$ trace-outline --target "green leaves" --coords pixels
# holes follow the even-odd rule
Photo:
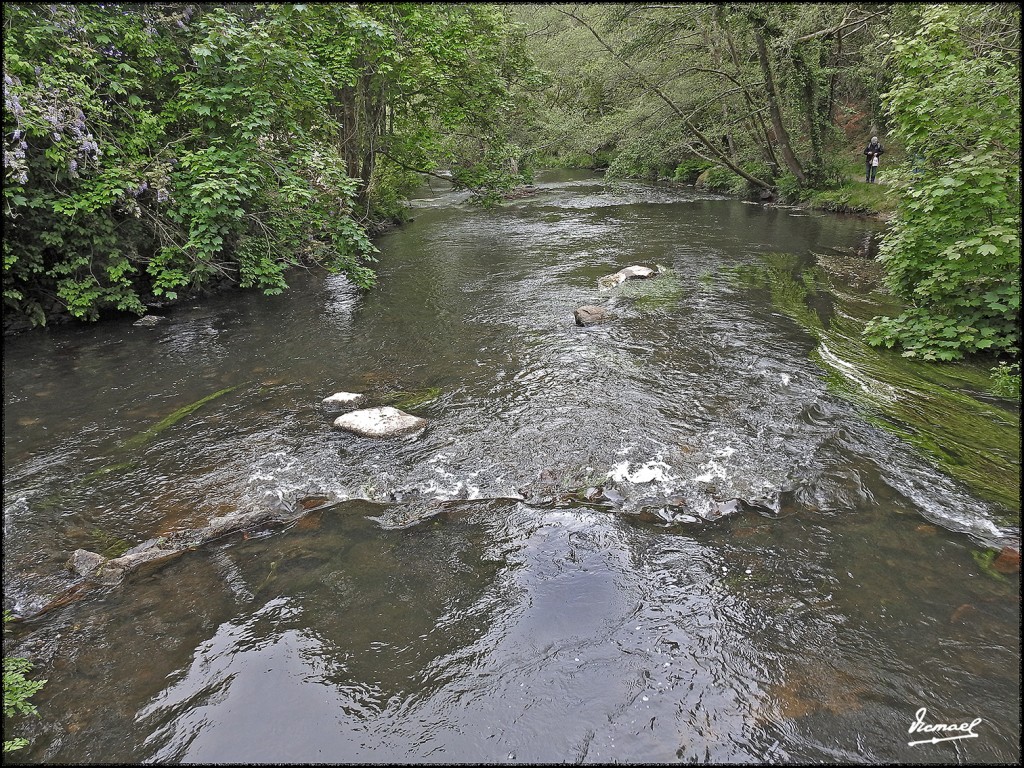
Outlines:
[[[371,286],[374,248],[364,227],[374,211],[399,215],[401,194],[416,177],[407,169],[449,167],[456,178],[491,198],[520,178],[519,150],[505,128],[516,109],[509,82],[529,68],[519,38],[510,33],[503,10],[487,5],[348,4],[191,6],[141,5],[84,5],[30,6],[5,5],[4,70],[13,77],[5,89],[5,158],[12,161],[5,186],[4,307],[38,324],[54,313],[94,320],[105,309],[143,313],[147,304],[225,280],[273,294],[286,289],[286,270],[299,263],[315,263],[346,274],[360,286]],[[378,172],[383,152],[395,160]]]
[[[361,225],[351,217],[356,188],[339,153],[331,90],[322,71],[284,17],[283,6],[248,6],[192,11],[191,24],[157,6],[55,6],[42,14],[16,4],[5,8],[5,73],[16,69],[18,100],[5,99],[5,129],[15,126],[25,142],[25,182],[5,185],[4,302],[7,309],[37,324],[56,312],[91,321],[107,308],[143,314],[152,298],[169,299],[222,278],[275,293],[285,289],[284,270],[305,259],[350,272],[361,284],[370,285],[373,274],[363,266],[374,250]],[[69,23],[80,30],[76,39],[64,33]]]
[[[33,670],[33,664],[25,658],[4,656],[3,661],[3,715],[5,720],[20,715],[36,715],[36,707],[28,700],[46,684],[47,680],[30,680],[25,676]],[[28,740],[19,736],[3,742],[3,753],[16,751],[28,745]],[[5,609],[2,620],[5,624],[12,619],[11,613]]]
[[[898,296],[912,303],[912,308],[895,318],[876,318],[865,334],[870,344],[901,345],[905,355],[946,361],[979,351],[1015,354],[1019,347],[1020,269],[1020,199],[1019,158],[1015,152],[1020,143],[1019,67],[1003,59],[995,42],[971,48],[967,42],[987,33],[990,9],[961,6],[928,6],[921,9],[921,25],[895,46],[890,58],[894,73],[888,108],[896,129],[910,153],[926,158],[912,177],[901,178],[904,191],[896,220],[880,249],[889,285]]]

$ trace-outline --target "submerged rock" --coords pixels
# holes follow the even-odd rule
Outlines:
[[[358,410],[340,416],[333,423],[334,427],[365,437],[392,437],[411,433],[424,429],[428,421],[392,407],[382,407]]]
[[[999,573],[1007,574],[1018,573],[1020,570],[1020,552],[1010,547],[1003,547],[999,554],[992,563],[992,567]]]
[[[340,410],[350,406],[354,406],[364,398],[362,394],[346,392],[338,392],[327,397],[322,400],[323,406],[331,410]]]
[[[607,312],[602,307],[590,305],[586,305],[574,310],[574,317],[577,325],[583,327],[603,322],[609,319]]]
[[[104,585],[115,585],[121,582],[127,574],[136,570],[148,563],[174,557],[182,553],[182,548],[164,548],[162,540],[153,540],[133,549],[120,557],[108,559],[99,554],[81,549],[76,550],[67,563],[69,569],[81,576]]]
[[[530,196],[537,193],[540,189],[534,185],[525,185],[505,193],[502,197],[507,200],[514,200]]]
[[[603,289],[608,289],[616,286],[627,280],[636,279],[648,279],[657,276],[658,271],[647,267],[637,265],[633,265],[625,268],[614,274],[600,278],[598,281],[599,287]]]
[[[141,327],[150,327],[156,325],[165,319],[164,317],[153,315],[146,315],[133,323],[134,326]]]
[[[973,614],[977,613],[977,609],[972,604],[962,604],[952,612],[950,619],[950,623],[953,624],[963,623],[966,618]]]
[[[236,512],[212,519],[206,526],[150,539],[132,548],[119,557],[107,558],[99,554],[81,549],[75,551],[67,563],[68,568],[76,574],[104,585],[117,585],[129,574],[147,564],[167,560],[230,533],[282,522],[290,518],[282,518],[272,510],[258,510],[247,512]]]
[[[140,569],[143,565],[176,557],[182,554],[184,550],[177,548],[165,549],[158,546],[154,546],[148,549],[108,560],[93,577],[102,584],[115,585],[119,583],[130,573]]]
[[[101,555],[93,552],[82,549],[77,549],[72,555],[67,562],[68,569],[82,577],[90,578],[96,574],[102,566],[106,563],[107,559]]]
[[[598,500],[605,501],[615,505],[620,505],[624,503],[625,497],[614,489],[607,487],[603,487],[601,490],[601,494],[598,498]]]

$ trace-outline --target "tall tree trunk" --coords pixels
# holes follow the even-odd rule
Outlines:
[[[776,176],[780,173],[782,165],[774,150],[769,130],[765,122],[761,111],[757,109],[748,91],[744,88],[743,95],[752,113],[745,118],[748,124],[748,129],[753,137],[757,140],[764,158]],[[735,77],[738,82],[742,77],[742,70],[732,35],[724,21],[724,10],[721,6],[717,6],[715,12],[715,18],[724,35],[735,72]]]
[[[819,94],[815,73],[805,60],[805,52],[798,47],[791,52],[793,67],[802,81],[800,91],[803,110],[806,118],[811,151],[810,174],[813,181],[818,181],[816,177],[822,165],[822,127],[820,111]]]
[[[830,79],[827,113],[830,124],[835,124],[835,93],[837,78],[837,73],[834,67]],[[835,61],[838,62],[842,56],[843,33],[840,29],[837,33],[837,46],[835,54]]]
[[[806,184],[806,175],[797,157],[792,148],[790,137],[785,127],[771,65],[763,33],[758,29],[754,29],[754,36],[758,51],[758,57],[766,85],[766,94],[773,127],[787,168],[798,180],[802,184]]]

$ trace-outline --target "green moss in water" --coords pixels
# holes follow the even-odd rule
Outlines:
[[[412,410],[422,406],[438,398],[442,392],[441,388],[437,387],[432,387],[426,389],[414,391],[397,391],[388,393],[381,398],[384,403],[404,411]]]
[[[96,549],[98,553],[108,558],[115,558],[124,555],[132,546],[126,541],[98,528],[93,528],[92,535],[97,544]]]
[[[972,556],[975,561],[983,573],[996,580],[1003,581],[1008,580],[1002,574],[997,571],[993,565],[994,561],[999,556],[999,551],[994,549],[986,549],[984,550],[972,550]]]
[[[684,296],[685,291],[674,270],[662,267],[659,272],[658,276],[650,279],[634,280],[627,280],[618,287],[618,291],[621,296],[632,299],[636,307],[641,310],[651,312],[677,310]]]
[[[999,521],[1008,525],[1020,525],[1020,415],[978,399],[974,394],[986,392],[989,381],[988,370],[964,363],[942,365],[907,359],[894,352],[868,346],[860,337],[865,322],[878,311],[870,296],[849,296],[833,290],[836,313],[825,323],[807,302],[824,284],[823,276],[817,269],[800,269],[800,260],[792,254],[766,254],[763,264],[733,269],[733,280],[744,286],[769,290],[773,304],[819,341],[810,358],[824,370],[828,386],[839,395],[863,407],[866,420],[896,434],[932,458],[943,471],[964,482],[981,497],[997,503],[1004,511]]]
[[[114,473],[130,470],[136,466],[136,462],[132,461],[127,461],[102,467],[94,471],[85,477],[83,481],[87,482]]]
[[[840,315],[819,338],[819,345],[811,357],[830,374],[828,381],[835,391],[860,405],[876,417],[871,421],[903,438],[934,459],[942,470],[966,483],[981,497],[998,503],[1008,513],[1000,516],[1003,523],[1018,525],[1020,509],[1020,415],[978,399],[971,391],[983,391],[985,372],[969,365],[939,365],[905,359],[897,353],[868,346],[860,338],[861,324]]]
[[[810,296],[816,295],[821,276],[816,269],[801,270],[799,261],[795,255],[784,253],[770,253],[762,256],[762,265],[742,265],[732,268],[728,273],[734,285],[769,291],[773,306],[815,335],[824,328],[821,318],[807,301]]]
[[[222,389],[177,410],[152,427],[124,442],[121,447],[127,449],[138,448],[165,430],[179,422],[206,404],[231,392],[239,387],[234,386]]]

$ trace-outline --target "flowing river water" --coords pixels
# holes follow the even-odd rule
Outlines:
[[[693,191],[553,172],[540,177],[536,194],[491,210],[472,208],[452,191],[425,192],[416,202],[415,221],[379,239],[379,287],[364,295],[340,277],[300,272],[280,297],[233,294],[177,309],[151,328],[120,322],[27,334],[4,342],[4,604],[25,620],[10,624],[4,651],[31,657],[48,684],[35,698],[40,716],[15,723],[32,745],[10,757],[26,762],[1013,762],[1020,759],[1020,575],[997,565],[996,552],[1019,545],[1019,406],[983,395],[983,372],[949,368],[936,379],[893,361],[889,376],[852,331],[885,300],[858,283],[869,272],[880,225],[855,218],[771,208]],[[202,526],[216,516],[269,506],[292,518],[287,525],[228,536],[40,613],[76,580],[64,563],[78,547],[111,556],[155,536]],[[335,431],[319,401],[336,390],[366,393],[371,404],[390,402],[430,421],[421,434],[378,441]],[[921,745],[909,729],[922,707],[926,723],[977,723],[971,737]],[[632,264],[668,267],[662,276],[601,291],[597,279]],[[608,323],[577,328],[573,309],[599,303],[612,312]]]

